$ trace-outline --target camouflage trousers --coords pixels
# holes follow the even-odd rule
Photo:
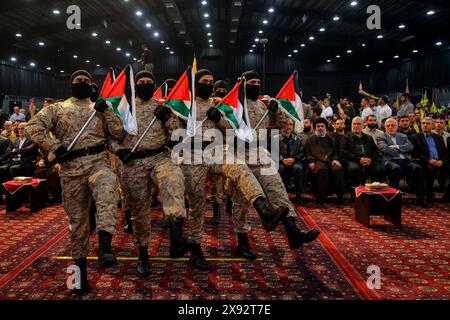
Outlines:
[[[188,222],[188,236],[189,240],[199,243],[202,237],[204,226],[204,220],[206,201],[205,183],[208,175],[222,175],[226,178],[235,183],[235,185],[240,191],[246,201],[252,203],[260,196],[264,196],[264,192],[256,179],[246,165],[236,164],[222,164],[210,165],[203,164],[199,165],[181,165],[185,177],[187,198],[189,199],[190,207]],[[247,233],[251,229],[248,225],[238,226],[239,230],[245,229]]]
[[[180,167],[174,164],[166,153],[161,154],[143,159],[137,159],[122,167],[122,187],[127,199],[127,208],[131,211],[133,230],[133,241],[136,246],[148,246],[150,239],[151,224],[150,209],[151,183],[155,184],[160,189],[160,198],[165,215],[172,219],[180,217],[186,218],[186,212],[184,199],[185,189],[184,178]]]
[[[251,171],[261,186],[268,201],[273,208],[276,208],[280,206],[285,206],[289,208],[289,212],[288,217],[297,217],[298,215],[295,208],[289,200],[287,192],[280,176],[277,171],[270,175],[262,174],[262,165],[256,166],[248,166]],[[237,186],[234,181],[227,181],[225,192],[231,195],[233,203],[233,216],[240,220],[244,220],[248,214],[248,210],[249,204],[245,196]]]
[[[67,176],[61,177],[61,182],[63,202],[63,206],[69,217],[72,254],[74,259],[88,257],[90,228],[89,223],[89,212],[90,198],[92,197],[95,202],[97,211],[96,216],[97,231],[102,230],[113,234],[115,231],[117,208],[118,195],[116,190],[117,182],[117,178],[110,167],[105,157],[104,161],[101,160],[97,161],[87,174],[80,176]]]
[[[216,175],[212,174],[214,175],[209,175],[209,179],[211,183],[210,192],[211,196],[210,199],[212,203],[221,204],[223,199],[224,194],[224,190],[225,178],[223,175]]]

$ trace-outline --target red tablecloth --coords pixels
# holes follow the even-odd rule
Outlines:
[[[356,188],[355,189],[355,193],[356,197],[360,197],[363,193],[378,194],[380,195],[388,201],[392,200],[396,195],[400,193],[400,190],[390,187],[388,189],[384,190],[369,190],[364,186],[360,186]]]
[[[35,188],[39,185],[40,181],[40,179],[34,179],[30,182],[26,182],[26,183],[14,181],[15,180],[6,181],[8,182],[3,183],[3,185],[7,191],[11,194],[13,194],[18,191],[18,190],[24,186],[32,186]]]

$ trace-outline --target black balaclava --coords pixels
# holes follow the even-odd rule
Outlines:
[[[135,84],[140,79],[144,77],[147,77],[153,80],[153,83],[149,83],[139,84],[135,85],[135,90],[136,96],[140,98],[143,101],[147,101],[153,97],[154,92],[155,88],[155,83],[154,85],[155,80],[154,76],[151,72],[143,70],[143,71],[138,72],[135,77]]]
[[[252,100],[257,100],[259,96],[261,93],[261,86],[257,85],[246,84],[246,92],[247,98],[251,99]],[[252,70],[251,70],[244,72],[241,77],[245,77],[246,81],[253,79],[261,79],[259,75],[256,71]]]
[[[93,82],[92,87],[90,98],[91,102],[96,102],[99,97],[99,93],[98,86],[94,83]]]
[[[214,96],[217,97],[223,98],[228,94],[229,90],[229,88],[226,82],[222,80],[219,80],[215,82],[213,89]],[[216,91],[220,88],[226,89],[226,92]]]
[[[205,69],[201,69],[196,72],[195,77],[195,84],[196,96],[201,98],[205,100],[209,98],[211,96],[213,88],[213,85],[209,84],[205,84],[199,83],[199,81],[202,77],[206,75],[211,75],[212,77],[212,72],[209,70]]]
[[[92,77],[90,73],[88,71],[84,70],[76,70],[71,76],[70,81],[72,89],[72,96],[77,99],[86,99],[90,97],[92,92],[92,85],[84,82],[74,83],[72,83],[75,78],[80,75],[83,75],[89,78],[92,83]]]

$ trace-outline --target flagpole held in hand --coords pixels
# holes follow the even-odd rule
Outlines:
[[[266,110],[264,114],[253,129],[253,131],[256,131],[261,124],[267,116],[269,114],[269,110]]]
[[[139,138],[138,140],[134,146],[131,151],[131,153],[134,153],[137,148],[144,138],[156,120],[156,115],[151,121],[142,134]]]
[[[97,112],[95,109],[94,111],[86,122],[77,134],[67,149],[67,151],[69,151],[73,148],[74,144],[78,141],[81,135],[90,123],[96,114]]]
[[[197,131],[197,129],[201,127],[203,124],[208,118],[207,116],[195,127],[195,131]],[[182,141],[183,144],[187,139],[191,137],[192,136],[187,135]]]

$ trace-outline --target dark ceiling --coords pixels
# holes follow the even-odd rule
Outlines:
[[[56,72],[82,67],[93,69],[97,66],[123,65],[140,56],[142,43],[148,43],[153,52],[155,61],[171,54],[187,61],[191,60],[194,51],[199,59],[210,56],[219,58],[262,53],[262,46],[254,38],[268,38],[267,51],[271,57],[291,58],[314,67],[330,62],[346,67],[364,68],[368,64],[371,68],[380,65],[380,59],[384,65],[449,48],[450,1],[404,0],[359,0],[353,7],[350,0],[253,0],[249,1],[213,0],[75,0],[65,1],[43,0],[7,0],[0,3],[0,35],[2,39],[0,58],[4,62],[48,72]],[[66,7],[77,4],[81,10],[81,30],[69,30],[66,26]],[[373,3],[381,8],[381,30],[368,30],[366,26],[368,16],[366,8]],[[336,16],[340,17],[337,22],[332,19]],[[431,9],[435,14],[427,14]],[[53,10],[60,10],[56,15]],[[436,45],[439,40],[443,45]],[[36,66],[30,67],[32,61]],[[405,27],[400,29],[402,23]]]

